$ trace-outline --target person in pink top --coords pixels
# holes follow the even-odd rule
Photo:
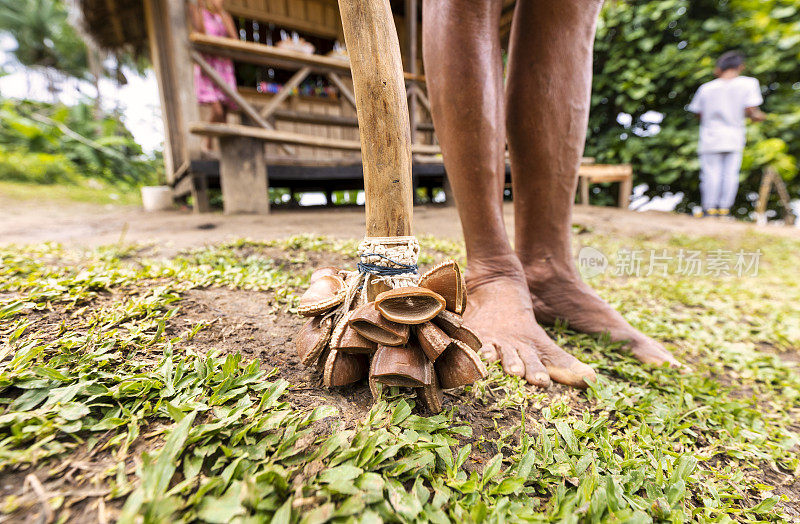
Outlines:
[[[199,3],[191,3],[192,23],[196,31],[212,36],[218,36],[238,39],[237,31],[231,15],[224,10],[222,0],[200,0]],[[237,108],[230,99],[198,66],[194,65],[194,81],[196,96],[199,103],[208,105],[211,109],[210,122],[225,122],[228,110]],[[210,55],[202,56],[231,87],[236,87],[233,63],[231,59]],[[213,148],[213,142],[211,137],[206,137],[204,144],[205,153],[210,153]]]

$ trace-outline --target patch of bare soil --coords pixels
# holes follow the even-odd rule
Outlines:
[[[364,384],[330,390],[322,386],[321,373],[314,368],[308,368],[300,364],[296,354],[294,338],[304,321],[301,317],[289,314],[273,305],[271,294],[252,291],[233,290],[220,288],[189,290],[182,302],[180,319],[192,325],[198,322],[211,323],[208,327],[200,331],[192,340],[192,345],[198,350],[203,352],[218,350],[228,353],[241,352],[244,358],[257,358],[265,370],[277,369],[277,376],[288,381],[293,386],[286,394],[293,405],[299,408],[331,405],[338,408],[347,426],[353,426],[370,408],[372,400],[368,387]]]
[[[121,242],[156,243],[167,253],[184,248],[223,242],[243,237],[255,240],[267,240],[286,237],[299,233],[316,233],[341,238],[360,238],[365,232],[364,211],[360,207],[280,209],[269,215],[248,215],[194,214],[186,210],[150,213],[135,208],[99,206],[42,201],[36,202],[16,202],[0,197],[0,243],[24,244],[51,241],[72,245],[95,246]],[[750,223],[697,219],[687,215],[651,211],[640,212],[604,207],[575,206],[572,220],[587,231],[653,238],[666,237],[678,233],[690,235],[707,235],[723,237],[738,237],[754,231],[782,237],[800,238],[800,229],[778,225],[760,226]],[[440,238],[460,239],[462,234],[456,208],[434,205],[425,205],[414,208],[414,233],[418,235],[433,234]],[[513,230],[513,204],[509,202],[504,205],[504,216],[509,232]]]

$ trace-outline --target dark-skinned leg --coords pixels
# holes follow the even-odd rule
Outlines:
[[[423,53],[426,66],[426,75],[434,122],[461,220],[466,246],[468,263],[467,280],[469,300],[465,319],[480,335],[484,343],[483,355],[490,359],[500,358],[507,373],[525,377],[532,385],[547,386],[551,378],[538,356],[537,348],[552,343],[536,321],[522,266],[510,246],[502,216],[502,196],[504,180],[504,121],[502,67],[499,38],[499,20],[501,3],[493,0],[425,0],[423,4]],[[594,376],[591,368],[575,361],[576,365],[585,367],[581,376]],[[570,382],[576,385],[585,384],[581,378]]]
[[[518,0],[511,35],[507,90],[507,125],[515,198],[515,248],[524,267],[537,319],[545,323],[552,323],[557,319],[566,320],[573,329],[589,333],[609,332],[613,341],[629,341],[627,348],[644,363],[679,365],[676,359],[658,343],[635,329],[583,282],[573,263],[571,248],[571,216],[589,114],[592,70],[592,49],[597,18],[602,2],[595,0],[564,0],[557,2]]]

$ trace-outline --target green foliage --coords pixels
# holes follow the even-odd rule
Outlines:
[[[86,45],[73,27],[68,23],[68,7],[60,0],[0,0],[0,31],[9,33],[17,41],[17,47],[12,51],[17,60],[23,65],[30,67],[35,66],[54,69],[66,75],[84,79],[89,74]]]
[[[91,106],[82,102],[74,106],[52,105],[43,103],[7,99],[0,106],[0,159],[12,159],[19,162],[14,166],[5,161],[0,168],[0,180],[24,181],[34,183],[75,183],[78,179],[73,174],[78,173],[83,177],[97,179],[114,186],[128,188],[157,183],[161,166],[160,157],[147,157],[117,115],[108,115],[99,120],[94,119]]]
[[[698,124],[694,116],[684,109],[701,83],[712,79],[714,60],[726,50],[739,49],[747,55],[748,74],[758,78],[764,90],[765,102],[763,109],[770,114],[766,122],[748,125],[748,144],[743,162],[742,187],[737,204],[751,210],[746,200],[746,192],[757,190],[762,167],[775,164],[795,196],[800,188],[800,180],[797,176],[797,160],[800,156],[800,84],[796,71],[800,53],[800,12],[794,0],[655,0],[607,2],[602,12],[595,44],[594,86],[586,153],[601,162],[633,164],[637,183],[648,183],[652,193],[660,194],[667,190],[688,192],[683,207],[699,201],[699,164],[696,157]],[[665,115],[658,133],[647,136],[653,124],[641,120],[646,111],[656,111]],[[632,115],[632,124],[628,129],[617,122],[617,115],[622,112]]]
[[[28,153],[10,152],[0,149],[0,180],[4,180],[37,184],[74,184],[79,178],[68,159],[62,155],[57,155],[45,153]]]
[[[310,265],[353,252],[357,241],[305,235],[262,243],[243,241],[186,252],[172,258],[150,258],[137,247],[116,245],[83,252],[52,245],[0,248],[0,476],[37,468],[46,485],[77,463],[123,522],[582,522],[790,522],[795,502],[778,486],[781,478],[796,483],[800,465],[796,452],[800,385],[797,365],[779,356],[800,346],[800,329],[794,308],[800,296],[793,255],[800,247],[796,241],[753,235],[734,240],[682,237],[631,240],[586,233],[580,239],[610,254],[621,247],[763,249],[762,271],[745,287],[739,279],[710,277],[601,279],[596,284],[638,327],[671,344],[680,358],[690,361],[695,371],[685,375],[639,365],[605,337],[581,336],[560,325],[550,331],[555,340],[597,368],[601,378],[586,393],[558,388],[540,391],[490,365],[490,376],[467,390],[451,392],[454,407],[436,417],[414,414],[414,403],[395,388],[383,392],[383,398],[369,409],[352,405],[351,392],[310,398],[255,360],[197,346],[196,335],[210,325],[184,310],[184,298],[191,289],[214,286],[264,292],[258,299],[291,310],[295,295],[310,275]],[[429,265],[445,256],[463,257],[463,245],[428,237],[422,240]],[[10,494],[0,505],[10,520],[22,520],[41,503]],[[71,491],[51,491],[47,502],[57,509]],[[326,405],[333,398],[345,411]]]

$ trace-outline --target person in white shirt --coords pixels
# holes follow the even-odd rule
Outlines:
[[[745,69],[744,57],[739,51],[731,51],[722,55],[716,62],[715,74],[717,78],[700,86],[687,109],[697,115],[700,121],[699,145],[698,149],[701,169],[701,201],[704,216],[728,216],[739,187],[739,172],[746,139],[745,118],[749,117],[754,121],[763,121],[766,115],[757,107],[763,102],[758,79],[740,75]]]

